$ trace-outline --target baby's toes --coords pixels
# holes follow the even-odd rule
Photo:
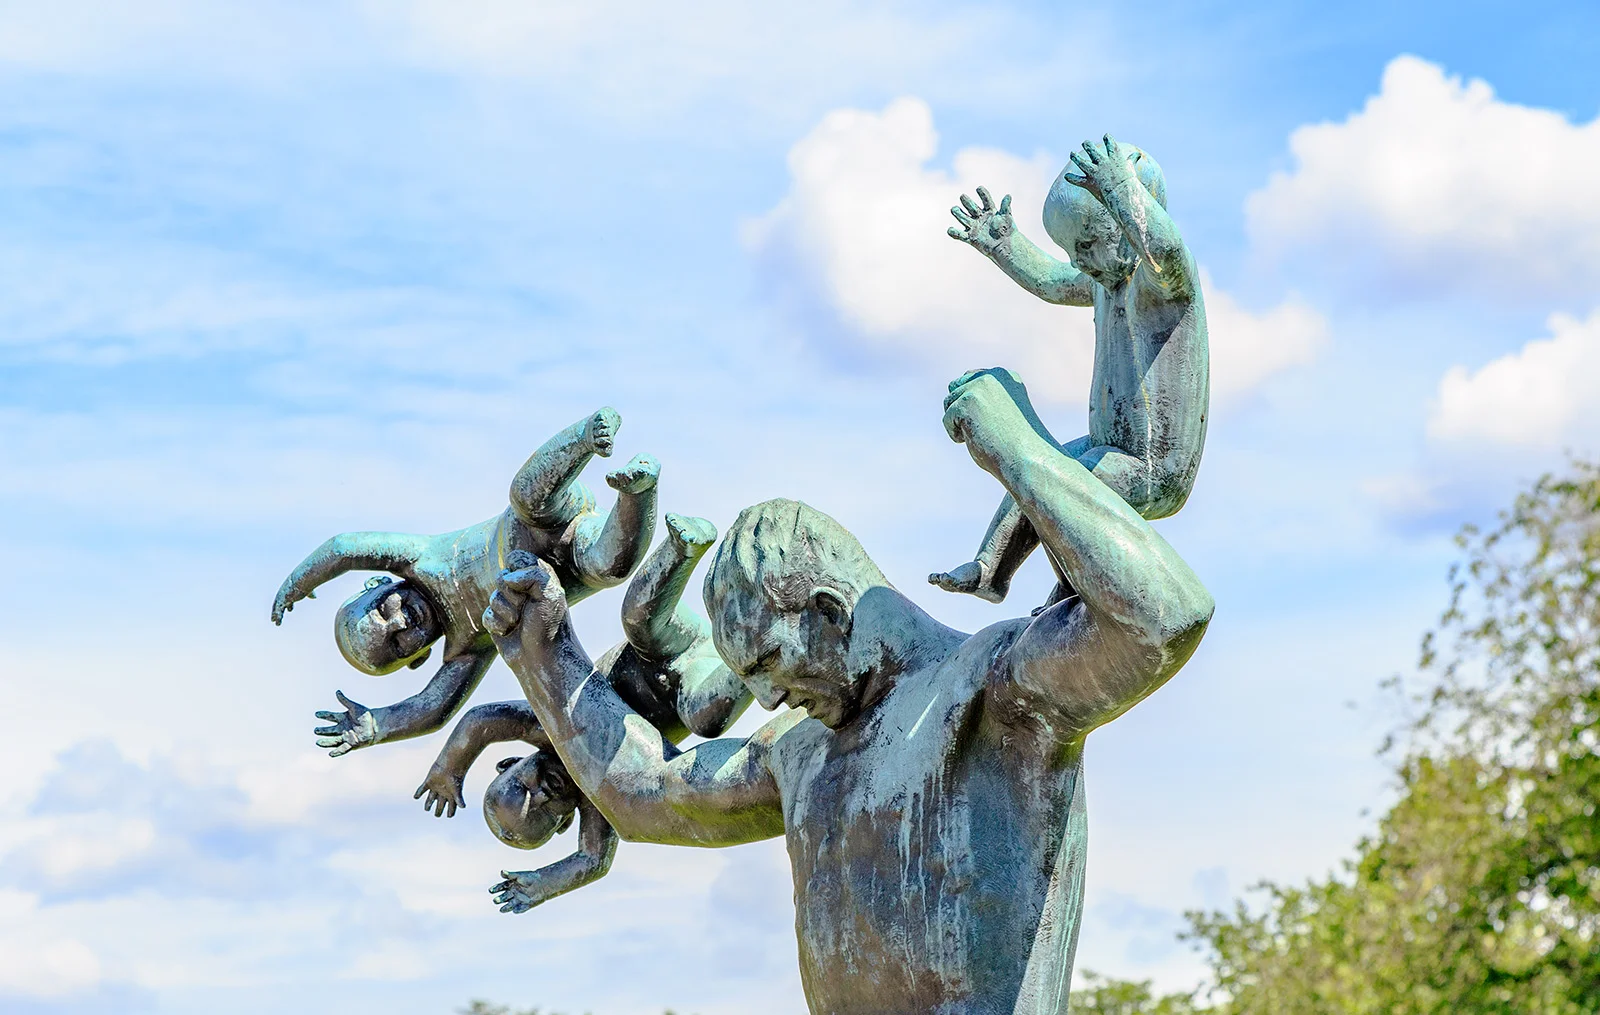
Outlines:
[[[703,549],[712,545],[717,537],[716,527],[706,519],[668,512],[664,519],[670,534],[677,542],[690,549]]]
[[[626,465],[608,474],[606,483],[621,493],[636,494],[643,493],[655,486],[659,475],[660,465],[653,457],[647,454],[641,454],[636,456]]]

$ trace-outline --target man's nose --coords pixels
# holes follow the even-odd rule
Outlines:
[[[782,703],[784,696],[783,692],[775,688],[767,677],[761,674],[752,674],[744,677],[744,681],[761,707],[766,710],[770,711],[778,707]]]

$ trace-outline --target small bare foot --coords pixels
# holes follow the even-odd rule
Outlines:
[[[589,442],[595,454],[601,457],[610,457],[613,452],[615,436],[621,425],[620,414],[611,407],[603,407],[585,421],[583,435]]]
[[[659,463],[649,454],[641,454],[635,456],[628,464],[607,474],[607,484],[620,493],[633,494],[640,494],[652,488],[656,485],[660,469]]]
[[[683,548],[685,556],[699,557],[717,540],[717,528],[706,519],[668,512],[665,516],[665,521],[670,537]]]
[[[973,595],[993,603],[1003,602],[1007,590],[1003,588],[998,589],[984,577],[984,569],[979,562],[973,561],[959,566],[950,572],[929,574],[928,581],[946,591]]]

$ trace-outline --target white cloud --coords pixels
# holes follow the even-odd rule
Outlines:
[[[1427,421],[1427,436],[1437,441],[1484,441],[1496,444],[1547,450],[1559,449],[1577,439],[1594,435],[1598,418],[1592,407],[1600,403],[1600,310],[1583,320],[1559,313],[1549,319],[1550,336],[1530,341],[1519,350],[1491,361],[1473,372],[1463,365],[1452,366],[1441,380]]]
[[[1241,306],[1232,295],[1216,287],[1205,270],[1201,274],[1209,334],[1213,401],[1223,405],[1256,389],[1280,371],[1312,362],[1327,341],[1327,324],[1322,315],[1292,294],[1277,306],[1256,313]]]
[[[1479,292],[1528,285],[1559,291],[1583,291],[1600,281],[1600,190],[1594,186],[1594,167],[1600,163],[1600,119],[1574,125],[1556,111],[1502,102],[1487,82],[1448,76],[1441,67],[1411,56],[1400,56],[1387,65],[1378,94],[1342,122],[1301,126],[1289,138],[1294,168],[1273,175],[1267,185],[1246,201],[1251,236],[1270,251],[1305,246],[1363,270],[1399,272],[1403,281],[1469,285]]]
[[[32,924],[38,909],[38,897],[30,893],[0,888],[0,929],[0,943],[0,996],[10,993],[33,997],[54,998],[81,992],[98,984],[102,974],[100,960],[88,946],[72,938],[38,934]]]
[[[955,153],[949,170],[930,167],[939,142],[929,106],[917,98],[900,98],[878,113],[848,109],[832,111],[789,151],[791,189],[774,209],[746,226],[747,243],[770,263],[775,276],[819,298],[878,353],[944,375],[997,362],[1020,370],[1036,392],[1056,401],[1084,402],[1092,369],[1093,319],[1089,309],[1051,306],[1026,294],[973,250],[942,235],[952,222],[947,211],[959,196],[985,184],[997,198],[1009,192],[1020,229],[1046,249],[1053,249],[1036,220],[1059,161],[1043,152],[1027,158],[996,149],[969,147]],[[1263,312],[1249,311],[1204,278],[1212,345],[1214,395],[1220,402],[1245,394],[1284,368],[1311,361],[1325,336],[1322,316],[1295,299]]]

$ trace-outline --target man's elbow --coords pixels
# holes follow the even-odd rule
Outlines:
[[[1214,613],[1215,603],[1209,592],[1197,582],[1169,599],[1160,612],[1153,635],[1167,658],[1187,659],[1201,640]]]

